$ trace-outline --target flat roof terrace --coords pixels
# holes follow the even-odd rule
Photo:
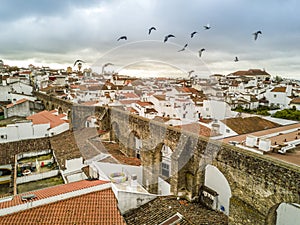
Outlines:
[[[219,141],[221,141],[225,143],[229,143],[233,141],[241,143],[245,142],[247,136],[255,136],[259,138],[266,138],[271,140],[271,145],[274,146],[282,146],[289,143],[300,144],[300,123],[289,125],[288,125],[270,129],[265,130],[252,133],[245,134],[227,138]],[[287,153],[283,155],[272,151],[268,152],[267,153],[266,157],[269,157],[278,159],[295,165],[300,166],[300,147],[296,147],[292,152],[287,152]]]

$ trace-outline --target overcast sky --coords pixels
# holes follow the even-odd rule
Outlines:
[[[115,64],[111,69],[122,72],[126,70],[137,75],[148,75],[152,73],[155,77],[175,70],[184,73],[193,69],[198,75],[209,75],[215,73],[227,74],[239,70],[247,70],[251,68],[264,69],[271,74],[300,79],[300,18],[298,14],[300,6],[299,0],[192,0],[188,1],[172,0],[105,0],[101,1],[85,0],[25,0],[2,0],[0,10],[0,58],[9,65],[26,65],[31,64],[65,68],[72,65],[77,58],[85,61],[84,67],[91,67],[95,70],[99,69],[104,63],[110,62]],[[164,35],[171,34],[177,36],[163,44]],[[262,30],[262,34],[255,42],[253,32]],[[158,29],[148,36],[148,29],[153,25]],[[128,40],[116,41],[119,36],[126,35]],[[200,48],[205,48],[201,58],[197,55]],[[209,23],[212,29],[204,30],[203,26]],[[187,43],[187,49],[182,52],[177,52]],[[192,39],[189,34],[194,31],[198,32]],[[240,61],[234,62],[236,55]]]

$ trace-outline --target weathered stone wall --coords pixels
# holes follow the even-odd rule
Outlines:
[[[38,139],[33,139],[17,141],[18,142],[2,143],[0,145],[0,165],[11,164],[15,163],[14,162],[14,156],[17,154],[24,152],[37,151],[51,148],[49,138],[40,138]]]
[[[266,155],[262,156],[215,141],[200,137],[186,131],[171,127],[167,127],[154,121],[128,114],[119,110],[113,110],[111,117],[111,122],[117,125],[118,139],[121,144],[123,152],[129,154],[132,146],[128,145],[130,133],[134,133],[138,137],[143,139],[142,158],[142,163],[145,167],[144,172],[144,185],[147,186],[149,191],[155,193],[157,190],[157,179],[159,175],[159,163],[161,160],[161,155],[160,151],[163,144],[168,145],[173,150],[172,159],[172,164],[171,191],[175,194],[185,195],[188,199],[192,199],[198,196],[200,186],[204,184],[204,175],[206,165],[211,164],[215,166],[221,171],[228,181],[232,192],[232,197],[230,201],[230,220],[232,224],[266,224],[272,207],[282,202],[295,202],[299,203],[300,169],[289,165],[283,162],[270,158]]]
[[[251,220],[251,224],[264,224],[269,214],[272,207],[283,202],[287,202],[291,203],[295,202],[299,203],[300,172],[300,168],[295,166],[289,165],[279,161],[269,158],[266,156],[262,156],[230,146],[223,146],[213,163],[224,175],[229,182],[232,193],[230,218],[234,218],[235,223],[244,224],[246,221],[242,214],[237,209],[256,211],[256,213],[247,213],[247,220]]]
[[[191,133],[173,127],[169,127],[154,121],[130,114],[119,109],[114,108],[71,106],[67,103],[69,109],[72,109],[72,118],[74,127],[82,127],[86,118],[91,115],[98,114],[101,118],[101,126],[103,130],[111,130],[111,139],[119,142],[122,151],[127,155],[132,156],[133,152],[132,140],[135,135],[143,140],[141,156],[142,163],[144,167],[144,177],[143,184],[148,187],[149,192],[157,193],[157,179],[159,175],[161,158],[161,148],[163,144],[167,145],[173,150],[172,159],[172,176],[170,180],[171,186],[171,190],[175,195],[180,194],[185,195],[188,199],[192,199],[198,196],[200,187],[204,184],[204,175],[206,165],[211,164],[215,166],[221,171],[228,181],[232,192],[232,197],[230,201],[230,223],[235,224],[265,224],[272,223],[274,210],[279,203],[284,202],[290,202],[299,203],[300,171],[299,167],[294,167],[266,156],[262,156],[240,149],[201,137]],[[53,100],[54,97],[40,96],[48,106],[57,104],[64,105],[64,100]]]

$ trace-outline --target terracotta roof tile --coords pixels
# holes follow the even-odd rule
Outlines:
[[[131,225],[139,225],[143,224],[148,225],[157,224],[161,224],[171,218],[178,213],[184,217],[182,219],[174,224],[187,225],[198,224],[214,224],[223,225],[228,224],[228,219],[226,215],[221,212],[217,212],[209,209],[198,203],[192,203],[185,200],[178,200],[173,196],[167,196],[163,197],[159,197],[147,203],[136,209],[131,210],[123,215],[127,223]],[[168,224],[172,224],[174,223],[166,223]]]
[[[37,197],[31,200],[35,201],[55,196],[62,194],[91,187],[107,183],[107,181],[96,180],[92,181],[83,180],[81,181],[75,182],[67,184],[64,184],[38,190],[25,193],[14,196],[14,197],[11,201],[1,202],[0,203],[0,209],[6,208],[25,203],[24,202],[21,197],[29,194],[33,194]]]
[[[137,101],[136,103],[143,107],[148,106],[153,106],[153,103],[151,102],[147,102]]]
[[[176,126],[174,126],[180,128],[186,131],[198,134],[202,136],[210,137],[211,135],[211,129],[203,125],[196,123],[190,123],[192,124],[188,124]]]
[[[10,108],[14,106],[15,105],[21,104],[29,100],[25,98],[24,98],[22,99],[21,99],[17,101],[14,103],[9,104],[5,107],[8,108]]]
[[[243,134],[250,133],[267,129],[278,127],[280,126],[279,124],[272,122],[257,116],[253,116],[253,117],[240,118],[240,117],[235,118],[231,118],[220,121],[227,125],[230,129],[234,130],[235,132],[239,134]]]
[[[117,207],[117,202],[111,189],[106,189],[104,190],[98,191],[83,195],[52,203],[9,215],[0,217],[0,223],[3,224],[42,224],[99,224],[103,225],[107,224],[124,225],[126,224]]]
[[[276,87],[272,89],[271,92],[286,92],[286,87]]]
[[[37,113],[27,117],[26,119],[29,120],[31,120],[33,124],[45,124],[50,123],[50,128],[53,128],[58,126],[64,123],[66,123],[66,121],[62,120],[60,117],[60,116],[54,114],[48,111],[44,111]]]
[[[299,97],[292,99],[293,100],[289,103],[292,104],[300,104],[300,97]]]

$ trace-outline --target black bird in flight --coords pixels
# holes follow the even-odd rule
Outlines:
[[[260,30],[258,31],[254,33],[253,32],[254,38],[254,40],[257,40],[259,34],[263,34],[262,33]]]
[[[165,35],[164,42],[168,41],[169,38],[174,37],[175,39],[175,36],[171,34],[170,34],[166,36]]]
[[[203,47],[200,51],[199,49],[199,57],[201,57],[203,51],[205,51],[205,49]]]
[[[85,63],[85,62],[79,59],[78,59],[74,62],[74,66],[78,63],[80,62]]]
[[[237,56],[236,56],[234,60],[234,62],[238,62],[239,60]]]
[[[117,41],[119,41],[123,39],[123,40],[127,40],[127,36],[122,36],[118,38]]]
[[[185,44],[183,48],[177,52],[179,52],[184,51],[188,45],[189,44]]]
[[[211,28],[212,27],[208,24],[204,26],[205,30],[207,30]]]
[[[197,33],[199,33],[195,31],[191,33],[191,38],[193,38],[193,36]]]
[[[155,27],[151,27],[148,31],[149,36],[151,34],[152,30],[156,30],[156,28]]]
[[[191,75],[194,71],[195,70],[192,70],[188,72],[188,77],[192,76]]]

